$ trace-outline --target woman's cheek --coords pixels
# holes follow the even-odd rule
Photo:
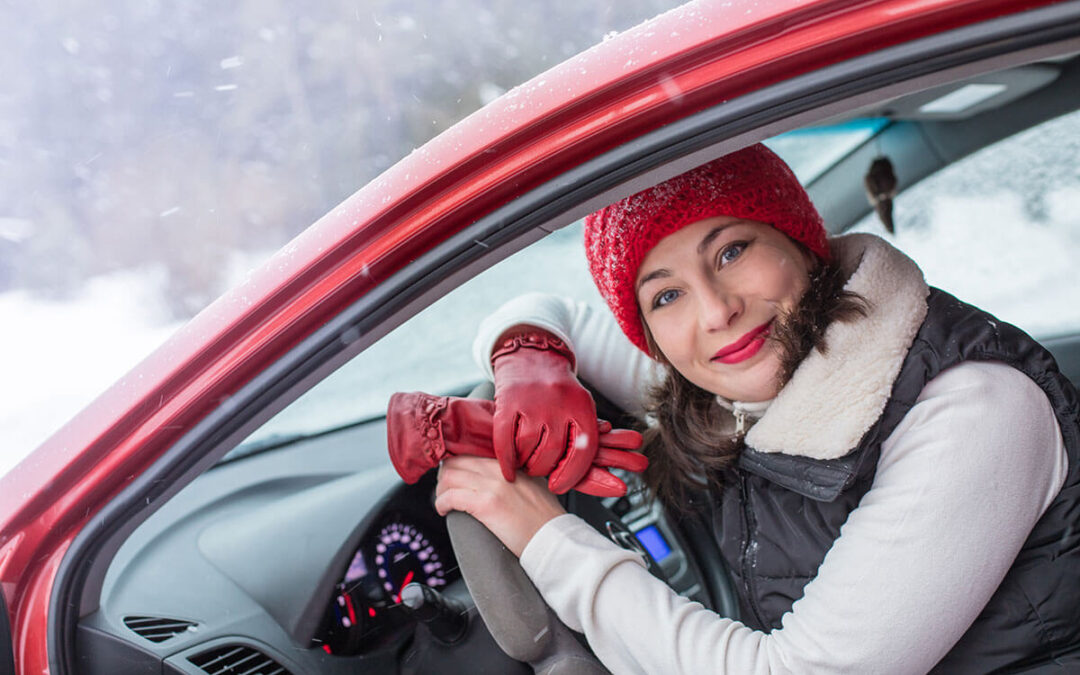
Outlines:
[[[674,367],[678,370],[682,370],[681,366],[683,362],[682,352],[678,347],[673,335],[673,327],[669,324],[659,324],[655,328],[650,327],[654,341],[666,360]]]

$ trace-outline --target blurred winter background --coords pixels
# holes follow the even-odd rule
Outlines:
[[[629,0],[522,2],[507,0],[326,0],[313,4],[268,0],[166,3],[158,0],[46,0],[35,3],[0,3],[0,377],[0,473],[4,472],[205,305],[325,212],[415,148],[508,89],[601,40],[681,3],[676,0]],[[899,197],[896,242],[924,266],[929,280],[1043,336],[1080,328],[1080,166],[1080,116],[1074,114],[982,152]],[[538,288],[597,300],[584,267],[578,227],[557,233],[471,281],[341,369],[255,434],[254,442],[317,430],[379,412],[391,390],[446,391],[480,377],[467,351],[477,321],[505,298]],[[822,157],[839,157],[862,137],[816,133],[779,139],[774,145],[809,180]],[[868,218],[858,228],[881,233],[880,225]]]
[[[33,447],[247,271],[336,204],[412,150],[501,93],[595,43],[679,4],[676,0],[553,0],[537,4],[502,0],[325,0],[315,3],[257,0],[236,2],[133,0],[47,0],[32,3],[0,2],[0,377],[0,473]]]

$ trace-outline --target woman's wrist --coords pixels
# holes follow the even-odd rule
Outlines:
[[[562,516],[569,515],[559,506],[549,510],[539,510],[527,513],[520,523],[518,527],[511,529],[507,537],[510,541],[504,542],[511,551],[520,559],[530,544],[537,539],[537,535],[550,524]]]
[[[565,520],[575,520],[579,517],[567,512],[563,512],[547,520],[535,531],[525,544],[519,556],[519,560],[527,571],[529,566],[541,563],[544,552],[550,549],[551,537],[560,537],[559,532],[564,525],[560,521]]]

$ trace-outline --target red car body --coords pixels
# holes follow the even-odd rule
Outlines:
[[[50,671],[50,632],[56,630],[49,605],[58,570],[72,543],[106,505],[208,415],[329,320],[461,229],[535,188],[635,138],[706,109],[803,74],[913,40],[1053,4],[1050,0],[774,0],[769,3],[702,1],[675,10],[604,42],[515,89],[417,150],[317,222],[264,265],[250,280],[218,300],[55,434],[0,481],[0,584],[8,612],[16,673],[41,673]]]

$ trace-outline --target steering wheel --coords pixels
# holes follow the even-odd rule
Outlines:
[[[604,674],[610,673],[592,653],[580,644],[574,635],[547,605],[520,565],[518,559],[484,525],[467,513],[452,511],[446,518],[451,543],[462,576],[480,615],[499,647],[510,657],[529,664],[537,675]],[[472,398],[493,398],[493,388],[487,383],[469,393]]]
[[[537,675],[605,674],[609,672],[592,653],[586,650],[546,604],[519,564],[518,559],[483,525],[468,513],[454,511],[447,515],[447,526],[460,571],[480,615],[499,647],[511,658],[528,663]]]

